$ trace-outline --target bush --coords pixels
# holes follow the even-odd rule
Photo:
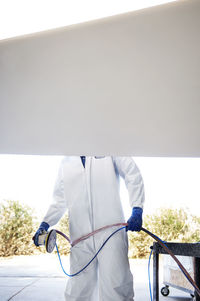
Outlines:
[[[30,207],[23,205],[17,201],[5,201],[0,206],[0,256],[25,255],[37,254],[42,252],[46,253],[44,245],[37,249],[33,243],[32,238],[40,223],[35,220],[33,215],[33,211]],[[161,208],[151,215],[144,216],[144,220],[143,227],[160,237],[163,240],[177,242],[191,242],[189,243],[200,241],[200,218],[192,215],[184,209],[179,209]],[[144,258],[148,257],[150,251],[149,247],[153,244],[154,240],[142,231],[140,232],[129,232],[129,258]],[[70,250],[70,245],[64,238],[57,234],[57,244],[61,255],[68,255]],[[69,228],[68,217],[66,213],[55,228],[69,236]]]
[[[32,242],[32,235],[33,237],[35,227],[34,222],[33,213],[32,209],[27,206],[21,204],[17,201],[8,200],[3,202],[0,206],[0,255],[5,257],[15,255],[26,255],[33,254],[35,248]]]
[[[40,223],[36,219],[33,215],[33,210],[29,207],[20,203],[19,201],[14,201],[8,200],[3,202],[0,206],[0,256],[5,257],[16,255],[27,255],[45,253],[46,251],[44,246],[36,247],[33,242],[32,238],[38,228]],[[59,249],[60,254],[65,255],[69,254],[70,249],[70,245],[64,238],[57,234],[57,242]],[[65,215],[58,224],[57,229],[69,236],[68,217],[69,216]]]
[[[182,208],[180,209],[160,208],[162,209],[157,210],[155,214],[145,216],[144,219],[143,227],[155,234],[163,240],[170,242],[186,242],[190,243],[200,241],[200,232],[199,228],[200,224],[200,219],[192,215]],[[146,258],[149,254],[149,247],[153,244],[154,240],[152,238],[142,231],[138,233],[134,232],[129,232],[129,257],[134,258]]]

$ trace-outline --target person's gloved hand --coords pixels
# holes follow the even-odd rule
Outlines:
[[[138,233],[141,229],[142,225],[142,219],[143,209],[139,207],[134,207],[132,210],[132,214],[130,218],[129,218],[127,222],[129,224],[126,227],[126,231],[130,230],[131,231],[138,231]]]
[[[40,235],[44,232],[42,231],[47,231],[49,228],[49,224],[45,222],[42,222],[40,225],[40,226],[33,237],[34,244],[37,246],[39,246],[38,241],[38,239],[39,235]]]

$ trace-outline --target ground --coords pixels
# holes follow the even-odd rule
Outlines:
[[[0,258],[0,301],[57,301],[64,301],[64,297],[63,293],[65,289],[67,279],[62,271],[56,254],[43,254],[36,256],[17,256],[10,258]],[[130,264],[132,272],[134,275],[135,297],[135,301],[150,301],[148,282],[148,260],[135,260],[131,259]],[[170,295],[167,297],[160,296],[160,301],[187,301],[192,300],[190,295],[179,290],[170,288]],[[63,264],[66,270],[69,271],[68,257],[63,257]],[[162,287],[162,270],[160,270],[160,287]]]

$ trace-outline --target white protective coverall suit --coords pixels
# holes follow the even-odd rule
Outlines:
[[[86,157],[85,169],[80,157],[65,157],[61,164],[54,190],[53,201],[46,214],[43,220],[51,226],[55,225],[68,208],[69,220],[70,239],[74,240],[97,229],[110,224],[125,222],[124,216],[121,203],[119,189],[119,175],[124,179],[129,193],[130,203],[131,207],[143,207],[144,197],[144,190],[143,181],[139,170],[135,163],[131,157]],[[97,257],[85,270],[78,275],[68,279],[65,295],[66,301],[132,301],[134,296],[133,287],[133,278],[130,270],[128,258],[128,246],[127,233],[125,229],[118,232],[109,240]],[[70,259],[70,273],[75,273],[88,263],[109,235],[118,228],[114,227],[97,234],[83,241],[71,248]]]

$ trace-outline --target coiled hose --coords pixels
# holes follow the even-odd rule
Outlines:
[[[67,276],[72,277],[76,276],[89,266],[91,263],[97,256],[104,246],[112,236],[122,229],[125,229],[128,224],[126,223],[118,223],[116,224],[112,224],[98,229],[86,235],[85,235],[74,241],[71,241],[70,238],[60,231],[56,230],[57,233],[62,236],[69,242],[72,247],[79,243],[79,242],[88,238],[92,236],[101,231],[111,227],[120,227],[112,233],[108,237],[102,245],[94,256],[82,269],[77,272],[73,274],[69,274],[64,270],[57,245],[56,246],[57,251],[60,263],[63,271]],[[160,244],[163,248],[175,261],[187,279],[191,284],[194,288],[198,295],[200,296],[200,289],[184,267],[174,254],[171,251],[167,246],[164,241],[163,241],[157,236],[146,229],[142,227],[141,230],[150,236]]]

